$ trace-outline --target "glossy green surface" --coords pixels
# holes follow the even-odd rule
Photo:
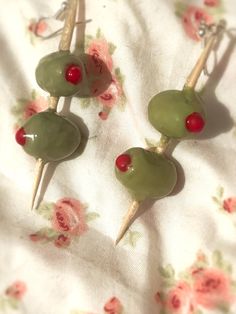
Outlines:
[[[185,89],[182,91],[174,90],[170,90],[162,92],[154,96],[149,103],[148,108],[148,117],[150,122],[154,127],[156,129],[163,134],[169,137],[177,138],[181,138],[190,135],[190,132],[185,128],[185,123],[187,116],[194,112],[199,112],[204,118],[203,102],[197,93],[192,89]]]
[[[119,171],[119,169],[115,168],[116,176],[119,181],[129,190],[135,200],[141,201],[150,198],[160,198],[170,194],[176,184],[177,178],[176,168],[173,162],[166,158],[165,156],[154,153],[138,147],[127,150],[124,154],[130,154],[132,162],[131,166],[128,171],[124,172]]]
[[[56,97],[65,96],[71,96],[80,92],[83,88],[82,82],[75,85],[69,82],[65,78],[65,73],[69,65],[73,64],[81,67],[83,80],[85,75],[84,68],[82,61],[76,56],[72,54],[68,51],[58,51],[60,52],[55,52],[48,55],[41,59],[36,69],[36,79],[39,86],[46,91],[49,92],[51,96],[58,96]]]
[[[23,147],[26,152],[30,155],[34,156],[36,159],[41,158],[46,162],[54,161],[58,161],[63,159],[71,155],[78,147],[80,143],[81,139],[80,131],[76,125],[67,119],[51,111],[45,111],[32,116],[23,126],[26,133],[26,143]]]

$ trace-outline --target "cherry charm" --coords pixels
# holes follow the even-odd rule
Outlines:
[[[15,137],[16,141],[19,145],[24,146],[26,143],[26,134],[24,129],[23,127],[21,128],[16,132]]]
[[[121,154],[123,155],[118,156],[116,160],[116,167],[120,170],[118,171],[125,172],[130,168],[131,164],[131,159],[130,155],[126,154]]]
[[[186,128],[187,128],[189,132],[196,133],[201,132],[203,130],[205,123],[204,119],[202,117],[198,112],[195,112],[191,114],[186,118]]]
[[[79,84],[82,80],[82,72],[81,68],[77,65],[72,64],[70,65],[69,65],[66,71],[65,76],[66,81],[70,82],[70,83],[75,85]]]

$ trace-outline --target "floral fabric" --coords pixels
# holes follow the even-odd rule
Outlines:
[[[235,91],[236,73],[236,5],[234,0],[198,0],[194,1],[134,0],[80,0],[80,21],[89,20],[86,24],[80,24],[73,39],[72,50],[76,53],[85,52],[84,64],[87,75],[92,78],[85,98],[61,98],[58,110],[80,126],[83,131],[84,140],[80,154],[59,164],[53,162],[47,166],[37,202],[37,209],[31,211],[30,206],[35,160],[24,152],[14,139],[15,131],[33,115],[46,109],[48,105],[48,95],[36,84],[34,72],[40,58],[58,49],[59,37],[45,38],[62,27],[63,23],[52,18],[61,6],[60,0],[44,1],[5,1],[0,11],[1,68],[0,77],[1,92],[0,123],[0,313],[41,314],[205,314],[236,313],[236,258],[235,254],[236,234],[236,95]],[[147,105],[152,96],[164,90],[182,88],[188,75],[202,50],[201,39],[197,31],[203,19],[208,25],[223,18],[227,20],[228,30],[221,39],[216,53],[211,54],[208,65],[209,77],[202,75],[197,86],[205,105],[207,123],[205,131],[194,139],[182,140],[173,150],[172,156],[178,163],[178,184],[172,195],[163,199],[144,203],[141,209],[142,215],[138,217],[118,246],[113,245],[122,219],[132,200],[128,193],[114,177],[114,159],[128,148],[137,146],[144,147],[156,145],[161,136],[147,120]]]

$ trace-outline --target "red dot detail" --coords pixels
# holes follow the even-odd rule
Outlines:
[[[67,69],[66,68],[65,79],[72,84],[76,85],[81,82],[82,78],[82,72],[81,68],[77,65],[71,64],[73,65],[69,65]]]
[[[200,113],[196,112],[195,112],[186,117],[186,127],[190,133],[191,132],[196,133],[201,132],[205,125],[205,122]]]
[[[131,163],[131,159],[130,155],[126,154],[121,154],[123,155],[118,156],[115,163],[116,163],[116,167],[122,172],[126,172],[128,170]]]
[[[20,145],[24,146],[26,142],[26,134],[24,128],[20,128],[16,133],[15,136],[16,142]]]

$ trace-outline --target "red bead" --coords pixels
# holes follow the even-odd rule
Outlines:
[[[186,118],[186,127],[190,133],[191,132],[196,133],[201,132],[205,125],[205,122],[203,118],[200,113],[196,112],[195,112],[191,114]]]
[[[16,141],[18,144],[23,146],[24,144],[25,146],[26,140],[26,134],[24,128],[21,128],[16,132],[15,137]]]
[[[131,163],[131,159],[130,155],[126,154],[121,154],[123,155],[118,156],[115,163],[116,163],[116,166],[120,171],[125,172],[128,170]]]
[[[70,65],[69,65],[66,71],[65,76],[66,80],[71,83],[75,85],[76,85],[81,82],[82,78],[82,72],[81,68],[77,65],[72,64]]]

